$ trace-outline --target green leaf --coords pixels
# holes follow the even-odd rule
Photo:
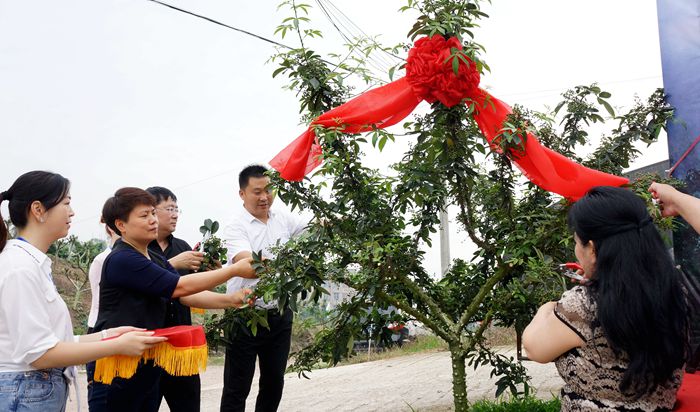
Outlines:
[[[273,72],[272,77],[274,78],[279,74],[283,72],[288,69],[285,67],[280,67]]]
[[[615,117],[615,113],[611,105],[606,101],[602,101],[601,103],[609,114],[610,114],[611,117]]]
[[[269,325],[267,318],[267,311],[263,312],[266,314],[262,315],[258,315],[258,317],[257,319],[259,324],[268,329],[270,328]]]
[[[386,135],[383,135],[379,141],[378,146],[378,147],[380,151],[382,151],[387,141],[388,140]]]

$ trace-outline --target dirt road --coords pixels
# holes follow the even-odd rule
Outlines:
[[[448,352],[434,352],[313,371],[310,375],[310,379],[298,378],[296,374],[286,374],[284,396],[279,410],[283,412],[304,411],[334,411],[451,411],[452,400],[451,381],[451,364]],[[562,383],[553,364],[542,365],[531,362],[525,362],[539,397],[549,398],[551,393],[557,393]],[[202,376],[202,412],[219,411],[222,382],[223,366],[210,366]],[[496,379],[489,379],[490,368],[468,369],[468,397],[472,400],[494,397]],[[253,411],[257,388],[257,374],[248,401],[247,410]],[[81,392],[82,398],[86,398],[85,377],[84,373],[80,375],[82,387]],[[69,402],[67,411],[77,411],[75,400]],[[514,356],[514,350],[505,347],[504,352]],[[86,399],[81,399],[83,411],[87,411]],[[166,405],[161,405],[161,411],[169,411]]]

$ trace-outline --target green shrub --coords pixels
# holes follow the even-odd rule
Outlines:
[[[485,400],[479,401],[471,405],[470,411],[475,412],[559,412],[561,407],[559,398],[553,398],[549,400],[542,400],[531,397],[520,399],[508,399],[495,401]]]

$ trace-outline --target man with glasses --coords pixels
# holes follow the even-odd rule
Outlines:
[[[203,261],[204,254],[193,250],[186,241],[173,236],[181,211],[178,207],[176,195],[165,187],[151,187],[145,190],[156,198],[156,213],[159,221],[157,238],[149,246],[150,251],[164,256],[178,272],[182,276],[198,272]],[[201,384],[199,375],[189,376],[172,376],[166,373],[162,373],[159,385],[160,394],[159,403],[165,398],[171,412],[200,412]],[[234,295],[204,291],[197,294],[200,298],[196,306],[205,309],[222,309],[237,306],[238,303]],[[170,299],[167,305],[165,327],[184,325],[192,325],[190,307],[181,304],[178,299]]]
[[[159,221],[157,239],[150,243],[149,249],[164,256],[175,269],[182,275],[198,272],[203,260],[204,253],[193,251],[187,242],[173,236],[181,211],[178,207],[176,195],[167,188],[155,186],[145,190],[156,198],[156,213]],[[199,411],[201,386],[199,375],[189,376],[172,376],[163,372],[160,383],[161,401],[164,396],[169,406],[171,411]],[[171,299],[168,303],[165,326],[192,325],[190,308],[182,304],[176,299]]]

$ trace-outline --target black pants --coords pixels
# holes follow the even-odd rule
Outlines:
[[[141,364],[134,375],[130,379],[115,378],[110,385],[94,381],[88,396],[89,412],[120,412],[124,411],[145,412],[157,412],[160,398],[159,383],[162,369],[154,366],[150,360],[147,364]]]
[[[257,330],[257,335],[253,336],[248,328],[241,326],[231,344],[226,350],[224,377],[224,384],[220,412],[240,412],[245,411],[246,398],[249,394],[255,370],[256,358],[259,358],[260,379],[259,384],[259,391],[256,401],[255,412],[273,412],[277,410],[283,391],[285,370],[290,348],[293,313],[287,309],[283,316],[274,311],[268,312],[268,321],[270,329],[259,326]]]
[[[173,376],[163,372],[160,381],[160,393],[158,405],[162,402],[162,398],[165,398],[171,412],[200,412],[201,384],[199,375],[187,376]]]

